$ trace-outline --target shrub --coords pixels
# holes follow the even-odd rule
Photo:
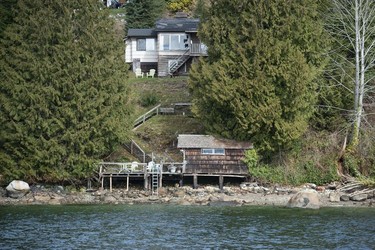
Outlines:
[[[140,103],[141,106],[145,107],[149,107],[155,105],[159,102],[159,100],[157,96],[151,92],[146,92],[145,94],[141,96]]]

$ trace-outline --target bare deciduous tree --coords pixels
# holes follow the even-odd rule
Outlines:
[[[375,88],[374,84],[375,74],[375,0],[332,0],[331,13],[329,18],[327,27],[336,43],[340,45],[340,48],[335,48],[336,53],[332,54],[335,65],[342,73],[351,79],[352,84],[349,88],[342,83],[339,78],[334,79],[340,85],[344,87],[353,94],[354,99],[353,108],[350,112],[352,121],[350,141],[349,142],[352,147],[356,147],[359,142],[359,134],[362,122],[367,122],[366,118],[365,107],[374,104]]]

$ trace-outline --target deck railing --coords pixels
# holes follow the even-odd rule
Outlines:
[[[201,55],[207,55],[207,46],[201,43],[192,43],[190,49],[190,54]]]
[[[118,174],[135,173],[140,172],[138,173],[144,172],[144,168],[148,165],[145,163],[138,163],[132,162],[134,163],[128,162],[123,163],[115,162],[103,162],[99,163],[99,177],[103,174]]]
[[[162,173],[175,173],[177,174],[185,172],[185,163],[181,162],[166,162],[158,164],[153,165],[154,167],[151,167],[148,163],[128,162],[100,162],[99,165],[99,177],[103,176],[103,174],[108,175],[124,174],[139,173],[153,173],[156,171]],[[156,165],[158,168],[157,170],[154,168]]]

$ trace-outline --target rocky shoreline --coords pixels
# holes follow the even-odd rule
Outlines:
[[[362,191],[355,191],[335,185],[331,185],[323,187],[317,187],[313,184],[309,184],[299,187],[277,187],[279,186],[266,187],[260,186],[256,183],[242,183],[241,185],[233,186],[227,186],[222,190],[215,186],[203,186],[197,189],[194,189],[188,186],[180,187],[164,187],[159,189],[158,196],[152,195],[150,191],[146,191],[139,188],[131,188],[128,192],[124,189],[115,189],[111,192],[108,190],[68,190],[61,186],[56,186],[47,188],[41,185],[32,186],[29,191],[21,196],[13,198],[9,197],[6,189],[0,187],[0,205],[56,205],[89,204],[161,204],[188,205],[206,205],[213,206],[230,205],[239,206],[244,205],[265,206],[288,207],[314,208],[327,207],[375,207],[375,189]],[[292,204],[292,201],[300,204]]]

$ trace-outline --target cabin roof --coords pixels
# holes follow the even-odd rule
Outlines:
[[[129,28],[127,37],[156,37],[156,33],[154,29],[130,29]]]
[[[214,148],[237,149],[249,149],[253,147],[251,143],[249,142],[240,142],[232,140],[216,138],[210,135],[196,135],[186,134],[182,134],[178,136],[178,143],[177,147],[180,148]]]

